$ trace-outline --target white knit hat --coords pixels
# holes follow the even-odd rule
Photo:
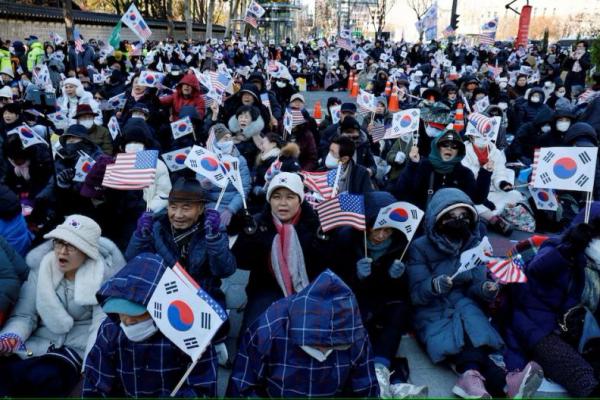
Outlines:
[[[99,241],[101,234],[101,227],[92,219],[82,215],[75,215],[66,216],[65,222],[55,228],[55,229],[44,236],[45,239],[60,239],[72,245],[92,259],[96,260],[100,258],[99,248]]]
[[[279,172],[271,181],[269,185],[266,198],[268,202],[272,194],[276,189],[284,187],[288,189],[298,195],[302,203],[304,199],[304,186],[302,180],[299,175],[294,173],[288,172]]]

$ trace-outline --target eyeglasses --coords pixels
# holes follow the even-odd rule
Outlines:
[[[58,250],[59,251],[63,249],[68,253],[73,253],[76,249],[74,246],[62,240],[58,239],[54,239],[52,243],[53,243],[53,246],[54,250]]]
[[[443,142],[439,144],[440,149],[441,148],[449,148],[455,150],[456,150],[459,148],[458,144],[451,142]]]

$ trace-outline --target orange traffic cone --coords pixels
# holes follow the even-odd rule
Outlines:
[[[347,90],[350,91],[352,90],[354,81],[354,76],[352,72],[350,72],[348,80]]]
[[[313,118],[317,120],[323,119],[322,118],[322,111],[320,101],[317,101],[314,106]]]
[[[350,96],[353,97],[357,97],[359,92],[359,85],[357,80],[356,79],[353,83],[352,90]]]
[[[391,95],[389,99],[388,107],[388,111],[393,113],[399,111],[398,89],[395,85],[392,91],[391,90]]]
[[[385,87],[384,94],[387,98],[388,97],[391,95],[391,82],[388,80]]]
[[[464,115],[463,104],[458,102],[457,107],[455,114],[455,118],[453,126],[453,129],[458,133],[462,132],[463,131],[465,126],[464,119]]]

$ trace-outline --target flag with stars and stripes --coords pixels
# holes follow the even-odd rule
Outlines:
[[[333,188],[335,183],[336,169],[334,169],[327,171],[316,172],[312,172],[302,171],[300,172],[304,179],[304,186],[312,192],[318,193],[322,198],[327,200],[331,198],[333,194]]]
[[[373,142],[378,142],[383,139],[386,133],[386,129],[385,124],[377,122],[373,122],[372,127],[369,132],[372,138]]]
[[[83,39],[78,28],[76,26],[73,30],[74,43],[76,52],[80,53],[84,52],[83,43]]]
[[[337,196],[321,203],[315,207],[321,223],[322,232],[327,232],[341,226],[349,226],[359,230],[366,230],[364,200],[364,195],[359,195],[346,193],[342,193]]]
[[[487,264],[487,267],[492,275],[502,284],[517,283],[523,283],[527,282],[527,277],[524,271],[525,266],[521,254],[514,257],[505,259],[497,259],[492,261]]]
[[[498,18],[496,17],[493,19],[488,21],[482,25],[481,30],[482,31],[479,35],[479,43],[486,45],[494,45],[498,23]]]
[[[103,179],[102,186],[119,190],[136,190],[143,189],[154,183],[158,156],[158,151],[154,150],[144,150],[134,153],[122,153],[117,155],[115,163],[107,165],[105,175]]]
[[[209,345],[220,327],[227,319],[227,314],[219,304],[200,287],[180,265],[176,264],[173,268],[166,268],[149,301],[147,309],[160,331],[171,341],[194,360],[198,359]]]

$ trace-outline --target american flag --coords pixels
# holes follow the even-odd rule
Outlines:
[[[344,38],[341,37],[337,38],[337,46],[346,50],[351,51],[352,51],[352,43],[350,39],[348,38]]]
[[[499,76],[502,73],[503,69],[502,67],[498,67],[490,64],[488,64],[488,71],[492,74],[493,78],[495,78]]]
[[[370,132],[369,132],[374,142],[378,142],[384,138],[386,132],[386,128],[384,124],[380,123],[374,123],[372,128]]]
[[[486,32],[479,34],[479,42],[480,44],[489,45],[494,45],[495,41],[495,36],[496,32],[492,32]]]
[[[140,15],[140,18],[137,23],[133,25],[136,32],[139,36],[145,40],[150,37],[152,33],[151,31],[145,22]]]
[[[540,148],[536,148],[534,151],[534,156],[532,165],[532,169],[531,176],[529,182],[529,183],[532,187],[534,182],[536,178],[537,171],[540,155]]]
[[[247,12],[244,18],[244,22],[252,26],[252,27],[256,29],[258,26],[258,21],[256,17],[252,14],[248,12]]]
[[[78,28],[74,28],[73,33],[75,47],[76,53],[80,53],[84,52],[83,44],[83,40],[79,30]]]
[[[225,74],[221,72],[211,71],[209,73],[210,79],[214,89],[218,92],[217,93],[222,95],[225,91],[230,81],[229,77]]]
[[[291,114],[292,120],[292,125],[295,126],[300,125],[306,122],[301,110],[295,109],[288,109],[289,113]]]
[[[16,334],[12,333],[5,333],[0,336],[0,351],[7,352],[16,350],[17,351],[26,351],[25,343],[22,341],[21,337]]]
[[[330,199],[333,194],[333,188],[335,181],[336,169],[322,172],[312,172],[302,171],[301,174],[304,178],[304,184],[310,191],[319,193],[324,199]]]
[[[158,155],[158,151],[154,150],[147,150],[134,153],[122,153],[117,155],[115,163],[107,166],[105,175],[102,184],[103,186],[120,190],[138,190],[149,186],[153,183],[155,178]]]
[[[476,112],[473,112],[469,117],[469,122],[470,122],[476,127],[477,131],[481,132],[485,132],[486,130],[487,124],[489,124],[491,119],[488,117],[480,113]]]
[[[364,203],[364,199],[363,195],[359,195],[344,193],[341,194],[332,199],[323,202],[316,206],[316,210],[318,214],[323,232],[327,232],[341,226],[350,226],[358,230],[366,230]]]
[[[447,38],[447,37],[454,36],[456,31],[455,30],[451,25],[447,25],[449,26],[445,28],[443,32],[442,30],[442,35]]]
[[[521,255],[514,256],[516,257],[505,259],[498,259],[491,262],[487,265],[487,267],[495,278],[502,284],[515,283],[523,283],[527,282],[527,277],[524,272],[524,263]]]

